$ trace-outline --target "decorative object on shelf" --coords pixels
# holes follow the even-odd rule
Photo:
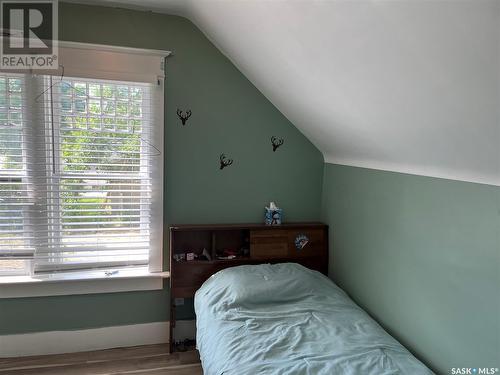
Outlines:
[[[300,251],[300,250],[304,249],[307,244],[309,243],[309,239],[306,235],[302,234],[299,234],[295,239],[295,245],[296,249]]]
[[[184,253],[175,253],[173,256],[175,261],[179,262],[180,261],[184,261],[186,258],[186,254]]]
[[[235,259],[238,257],[235,255],[229,255],[225,256],[218,256],[217,259],[220,260],[230,260]]]
[[[222,260],[236,259],[240,254],[239,253],[237,250],[229,249],[225,249],[221,251],[217,250],[216,249],[217,259]]]
[[[204,260],[211,261],[212,259],[210,253],[206,250],[208,249],[204,248],[201,255],[201,259]]]
[[[186,255],[186,260],[189,261],[193,261],[195,258],[195,254],[192,252],[188,253]]]
[[[273,152],[275,152],[280,146],[284,144],[284,139],[282,138],[278,138],[274,136],[271,137],[271,141],[273,148]]]
[[[282,209],[277,207],[275,203],[271,201],[269,207],[265,207],[265,224],[268,225],[281,225],[282,221]]]
[[[233,159],[226,158],[225,154],[223,152],[220,156],[220,170],[224,169],[225,167],[229,166],[233,163]]]
[[[241,256],[246,257],[248,257],[250,254],[250,249],[247,247],[242,247],[240,250],[240,252]]]
[[[187,110],[184,114],[184,111],[183,111],[178,108],[176,112],[181,121],[183,126],[185,125],[188,119],[191,115],[192,114],[191,110]]]

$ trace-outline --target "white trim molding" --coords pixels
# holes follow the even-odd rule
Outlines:
[[[496,177],[494,176],[484,175],[471,172],[457,171],[456,172],[440,168],[416,166],[374,161],[366,161],[341,159],[330,157],[325,157],[325,163],[330,164],[341,165],[375,170],[400,173],[418,176],[443,179],[463,182],[467,182],[495,186],[500,186],[500,175]]]
[[[131,47],[98,44],[59,40],[58,43],[59,47],[89,50],[93,50],[97,49],[105,51],[122,53],[133,54],[146,55],[150,55],[164,57],[168,57],[171,53],[171,51],[154,49],[147,49]]]
[[[0,298],[37,297],[43,296],[89,294],[132,291],[155,290],[163,289],[163,279],[170,277],[169,272],[149,272],[148,267],[140,267],[134,268],[99,270],[73,271],[44,274],[29,276],[4,276],[0,277]]]
[[[69,331],[54,331],[0,336],[0,358],[19,357],[25,356],[59,354],[99,350],[124,347],[169,343],[169,321],[127,325]],[[176,339],[194,338],[196,330],[194,320],[176,321]]]

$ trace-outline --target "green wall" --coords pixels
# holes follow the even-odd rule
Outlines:
[[[261,222],[263,218],[263,206],[272,199],[283,207],[286,221],[311,221],[319,219],[323,168],[323,156],[210,42],[190,21],[181,17],[129,10],[61,3],[59,15],[60,40],[168,50],[175,54],[167,60],[165,135],[165,223]],[[120,293],[96,295],[17,299],[0,299],[0,334],[8,334],[61,329],[66,330],[168,320],[168,289],[162,291]],[[175,113],[177,108],[191,109],[193,113],[186,126],[182,127]],[[234,160],[234,165],[219,171],[219,154],[223,152]],[[286,143],[274,154],[269,140],[272,135],[283,137]]]
[[[323,194],[323,219],[331,226],[330,275],[347,293],[425,363],[441,374],[450,373],[451,367],[500,367],[500,188],[492,186],[328,164],[325,164]]]

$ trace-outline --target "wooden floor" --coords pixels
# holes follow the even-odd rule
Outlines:
[[[115,374],[164,375],[202,375],[203,373],[197,351],[192,351],[169,354],[167,345],[151,345],[134,347],[103,350],[90,352],[18,358],[0,358],[0,375],[77,375],[98,374],[102,375]]]

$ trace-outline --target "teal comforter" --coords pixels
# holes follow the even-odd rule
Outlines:
[[[412,375],[433,374],[426,367],[386,332],[329,279],[321,274],[293,263],[288,264],[245,266],[229,268],[219,272],[207,280],[197,292],[195,298],[195,309],[197,317],[197,342],[205,375],[309,374],[314,375],[352,374],[367,375],[399,374]]]

